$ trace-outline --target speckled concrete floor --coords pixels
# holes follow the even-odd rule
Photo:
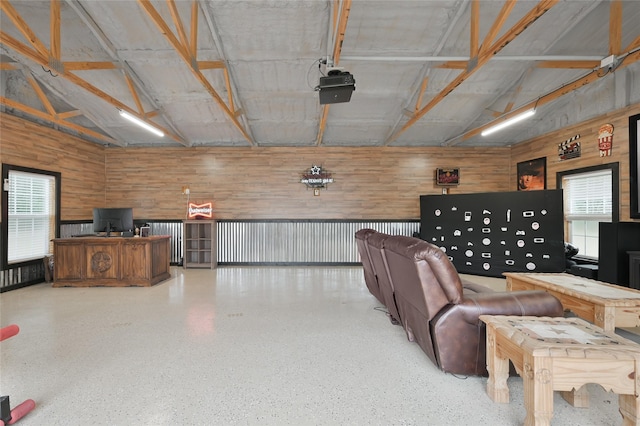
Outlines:
[[[20,425],[404,425],[519,425],[525,416],[521,378],[510,378],[511,404],[494,404],[485,393],[486,378],[458,377],[438,371],[416,344],[408,342],[402,329],[390,323],[364,285],[361,267],[222,267],[216,270],[185,270],[172,267],[172,278],[151,288],[52,288],[46,283],[0,294],[0,325],[19,324],[21,333],[0,343],[1,361],[0,394],[10,396],[13,407],[28,397],[36,400],[36,409],[16,424]],[[621,425],[617,395],[589,384],[591,408],[574,408],[555,394],[553,425]]]

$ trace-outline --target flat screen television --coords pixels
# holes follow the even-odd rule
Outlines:
[[[106,232],[108,236],[112,232],[129,232],[134,229],[133,214],[133,208],[93,208],[93,228],[94,232]]]

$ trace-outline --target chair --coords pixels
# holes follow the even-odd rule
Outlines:
[[[367,235],[366,242],[372,265],[380,291],[383,303],[388,310],[392,324],[400,324],[400,316],[397,308],[394,291],[394,287],[390,277],[384,252],[384,241],[390,236],[383,233],[375,232]]]
[[[486,331],[484,323],[478,319],[480,315],[526,315],[559,317],[563,315],[562,305],[555,297],[543,291],[502,292],[488,291],[475,292],[465,290],[456,269],[442,250],[427,242],[416,238],[403,236],[388,236],[384,241],[384,252],[400,318],[409,340],[417,342],[430,359],[445,372],[468,375],[487,375],[486,364]]]
[[[384,304],[384,300],[382,297],[372,264],[366,242],[368,236],[376,232],[375,230],[366,228],[358,230],[355,234],[357,247],[361,262],[363,266],[365,283],[370,293],[376,297],[380,303]]]

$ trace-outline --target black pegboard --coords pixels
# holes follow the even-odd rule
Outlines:
[[[501,276],[503,272],[560,272],[565,270],[562,190],[546,190],[542,191],[527,191],[445,195],[425,195],[420,197],[421,221],[420,237],[445,251],[459,272],[478,275]]]

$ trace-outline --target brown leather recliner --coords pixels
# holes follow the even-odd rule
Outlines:
[[[368,234],[365,241],[369,252],[371,262],[376,276],[383,302],[387,309],[392,323],[399,324],[401,319],[396,305],[395,294],[392,281],[390,279],[388,268],[384,252],[384,242],[389,235],[383,233],[376,232]]]
[[[359,230],[355,233],[356,243],[361,262],[363,267],[365,283],[369,291],[373,295],[383,304],[385,304],[384,300],[380,292],[378,281],[372,264],[366,240],[368,236],[377,232],[372,229],[365,228]]]
[[[389,236],[384,241],[384,251],[400,317],[409,340],[416,341],[432,361],[445,372],[468,375],[487,375],[486,364],[486,331],[484,323],[478,319],[480,315],[563,316],[562,304],[553,296],[543,291],[499,292],[465,292],[457,271],[444,252],[434,245],[416,238],[403,236]]]

